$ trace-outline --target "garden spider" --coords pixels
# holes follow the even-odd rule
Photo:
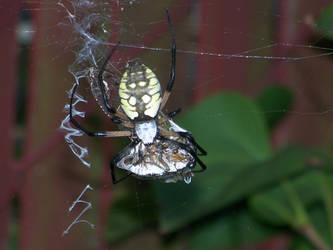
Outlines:
[[[164,107],[170,95],[175,79],[176,46],[175,39],[168,11],[166,10],[167,18],[172,39],[171,60],[171,68],[170,79],[162,98],[161,86],[154,72],[146,66],[136,61],[128,63],[119,85],[119,90],[120,106],[117,110],[110,105],[110,92],[108,88],[108,84],[105,78],[106,66],[119,44],[119,42],[115,45],[99,70],[93,68],[89,69],[88,76],[91,86],[93,94],[98,103],[104,111],[111,119],[115,123],[120,127],[121,131],[91,132],[82,126],[73,118],[72,111],[72,104],[76,89],[78,85],[74,86],[71,94],[70,105],[70,120],[72,124],[89,136],[106,137],[130,137],[131,143],[115,156],[110,163],[112,182],[116,184],[131,175],[141,178],[158,178],[163,179],[167,182],[172,182],[182,179],[187,183],[189,183],[194,172],[203,172],[206,168],[205,164],[199,159],[198,155],[206,155],[206,151],[200,146],[196,142],[190,133],[180,127],[170,119],[180,111],[180,108],[166,115],[161,111]],[[118,180],[115,175],[115,167],[127,170],[128,174]],[[197,162],[201,166],[201,170],[192,170],[195,166]]]

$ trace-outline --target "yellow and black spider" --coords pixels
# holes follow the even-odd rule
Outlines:
[[[88,78],[94,95],[98,103],[111,120],[119,126],[121,130],[117,131],[92,132],[83,127],[73,118],[72,111],[72,105],[77,85],[72,90],[70,102],[70,119],[72,124],[89,136],[114,137],[129,137],[131,141],[129,145],[115,156],[110,163],[112,182],[115,184],[131,175],[141,178],[158,178],[163,179],[167,182],[176,181],[182,179],[187,183],[189,183],[194,172],[203,172],[206,168],[205,164],[199,159],[198,155],[206,155],[206,151],[196,143],[191,133],[182,128],[172,121],[172,117],[176,115],[181,109],[178,109],[165,115],[162,111],[170,95],[175,79],[176,47],[175,38],[168,12],[166,9],[167,18],[172,39],[171,60],[171,70],[170,79],[163,97],[160,83],[153,71],[143,64],[137,61],[127,63],[125,72],[123,74],[119,86],[119,90],[120,106],[116,109],[110,105],[110,93],[107,82],[104,78],[104,74],[108,63],[120,42],[113,48],[100,69],[90,68]],[[115,167],[127,170],[128,174],[120,179],[116,179],[115,171]],[[197,162],[200,166],[201,170],[193,170]]]

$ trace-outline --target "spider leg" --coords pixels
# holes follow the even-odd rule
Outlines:
[[[193,143],[200,152],[199,156],[200,155],[202,156],[207,155],[207,152],[196,142],[194,138],[191,134],[192,133],[186,132],[177,132],[179,136],[187,138],[191,143]]]
[[[187,132],[177,131],[160,131],[160,134],[164,136],[175,136],[173,137],[179,136],[187,139],[199,150],[200,154],[197,154],[201,156],[207,155],[207,152],[196,142],[194,138],[191,134],[192,133]]]
[[[177,108],[176,110],[172,111],[165,116],[162,116],[159,120],[158,118],[157,122],[159,125],[164,123],[170,119],[171,119],[178,114],[181,110],[181,108]]]
[[[79,124],[79,123],[73,116],[73,101],[76,89],[78,85],[76,84],[75,84],[72,91],[70,101],[70,109],[69,114],[71,123],[77,128],[82,131],[89,136],[96,137],[116,137],[127,136],[131,136],[131,131],[112,131],[94,132],[90,131]]]
[[[204,172],[207,168],[207,167],[197,156],[196,159],[199,164],[201,168],[200,170],[192,170],[193,173],[197,173]]]
[[[70,101],[70,110],[69,114],[71,123],[77,128],[82,131],[89,136],[102,136],[102,137],[106,136],[106,133],[104,132],[92,132],[80,125],[78,121],[77,122],[73,116],[72,112],[73,108],[73,100],[77,86],[79,85],[75,84],[72,90]]]
[[[131,175],[133,174],[130,172],[126,175],[118,179],[116,179],[115,169],[117,165],[117,164],[121,158],[123,154],[123,151],[117,153],[113,158],[110,163],[110,167],[112,182],[114,184],[116,184],[124,180]],[[129,147],[134,147],[140,142],[137,140],[130,143]]]
[[[176,45],[174,32],[172,26],[170,17],[168,11],[168,9],[166,9],[166,13],[169,26],[169,28],[171,35],[172,42],[171,55],[171,66],[170,79],[165,92],[163,96],[162,101],[160,108],[162,110],[164,107],[170,95],[172,88],[174,84],[175,78],[175,73],[176,55]]]
[[[181,110],[181,108],[177,108],[177,109],[171,112],[167,115],[169,117],[167,118],[172,118],[178,114]]]
[[[116,184],[124,180],[131,175],[133,174],[130,172],[126,175],[120,178],[121,179],[116,179],[115,170],[116,162],[119,161],[119,158],[115,158],[119,155],[116,155],[112,160],[110,164],[111,176],[113,185],[114,184]]]
[[[115,46],[114,46],[104,62],[98,74],[98,82],[103,98],[104,104],[106,108],[110,113],[112,117],[111,116],[112,121],[118,124],[122,122],[120,117],[114,114],[116,114],[116,110],[109,104],[105,91],[105,89],[103,81],[103,74],[110,59],[120,43],[120,41],[118,41]]]
[[[105,131],[105,137],[128,137],[132,136],[132,132],[130,131]]]

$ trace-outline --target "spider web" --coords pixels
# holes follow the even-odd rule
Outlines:
[[[242,43],[238,46],[231,47],[230,43],[217,45],[212,41],[199,41],[196,36],[204,30],[199,30],[198,14],[201,7],[200,1],[180,1],[173,4],[170,13],[175,30],[177,43],[177,59],[180,65],[184,62],[189,66],[181,67],[184,71],[177,70],[176,82],[174,90],[175,100],[183,99],[175,103],[171,103],[171,107],[189,107],[198,99],[202,98],[198,92],[213,92],[223,89],[232,90],[239,90],[251,96],[255,96],[268,78],[266,71],[282,70],[286,72],[296,72],[294,79],[303,75],[305,71],[309,78],[318,79],[318,74],[325,74],[326,63],[323,68],[318,67],[333,54],[333,49],[318,45],[322,36],[318,34],[303,43],[289,42],[288,37],[283,39],[278,37],[278,30],[269,31],[267,27],[259,29],[254,32],[247,30],[242,26],[238,29],[230,23],[225,23],[223,29],[211,21],[203,21],[203,26],[207,29],[216,29],[225,40],[232,41],[246,40],[247,44]],[[64,31],[64,37],[70,34],[65,44],[60,36],[46,39],[44,46],[60,46],[64,48],[64,53],[74,53],[73,63],[67,67],[72,77],[72,84],[68,84],[68,97],[75,85],[84,85],[76,96],[73,105],[73,117],[82,118],[86,116],[86,111],[79,104],[87,103],[89,98],[85,97],[84,90],[87,86],[85,81],[89,67],[99,68],[107,54],[117,41],[121,39],[121,45],[107,68],[112,73],[115,89],[122,73],[126,61],[138,58],[145,61],[157,74],[163,82],[167,82],[169,73],[161,69],[169,69],[170,61],[170,38],[168,33],[158,35],[156,30],[149,31],[157,26],[164,30],[168,30],[164,10],[170,5],[162,4],[158,8],[160,13],[147,12],[145,16],[137,15],[136,9],[156,9],[151,7],[151,1],[139,0],[113,0],[109,1],[103,0],[88,1],[84,0],[73,0],[42,4],[38,9],[25,8],[25,11],[39,11],[51,14],[58,12],[65,12],[65,18],[60,18],[50,29],[56,29],[59,25]],[[247,67],[258,75],[251,74],[251,79],[243,85],[236,85],[234,89],[231,83],[223,85],[234,77],[238,80],[238,76],[234,71],[229,73],[222,70],[213,74],[208,70],[202,73],[201,83],[197,83],[193,77],[194,73],[190,68],[195,66],[197,60],[220,62],[231,65],[237,63],[243,69]],[[333,106],[329,96],[324,93],[319,93],[314,103],[301,103],[292,110],[276,110],[262,111],[268,113],[287,113],[297,117],[309,117],[314,120],[331,114]],[[60,128],[66,131],[65,139],[74,155],[79,158],[84,166],[91,167],[88,155],[88,148],[76,142],[76,138],[84,134],[69,123],[68,104],[64,104],[66,114],[61,124]],[[274,7],[267,8],[263,2],[261,9],[253,9],[253,18],[260,17],[266,17],[278,23],[286,17],[274,14]],[[304,19],[296,19],[293,23],[293,29],[312,29],[313,20],[318,13],[303,13]],[[303,86],[292,82],[290,84],[299,95],[304,96],[308,99],[313,98],[308,94],[314,91],[307,85]],[[234,16],[234,20],[240,19],[245,12],[243,5],[240,1],[230,11]],[[34,27],[21,27],[22,31],[18,34],[27,34],[35,32]],[[187,18],[174,18],[176,11],[188,12]],[[65,55],[60,54],[54,56],[49,60],[60,60]],[[274,77],[270,80],[283,82],[283,77]],[[223,116],[223,113],[206,114],[206,116]],[[216,5],[218,0],[211,0],[210,5]],[[158,37],[153,41],[149,41],[154,35]],[[268,32],[275,32],[271,36]],[[138,214],[142,213],[138,207]],[[158,62],[153,58],[159,58]]]
[[[166,19],[153,19],[144,23],[140,20],[131,19],[128,13],[145,4],[145,1],[83,1],[58,2],[57,6],[64,9],[67,14],[67,21],[61,23],[64,27],[74,30],[75,38],[73,43],[77,49],[75,62],[69,67],[69,71],[73,76],[76,84],[80,85],[80,79],[85,78],[89,67],[99,68],[106,55],[115,44],[117,40],[121,39],[118,54],[109,65],[109,70],[112,74],[115,85],[119,80],[125,63],[136,58],[138,54],[147,53],[162,55],[167,68],[169,63],[170,41],[166,47],[157,47],[146,45],[149,33],[147,30],[154,25],[166,23]],[[222,32],[226,39],[233,36],[249,39],[250,43],[256,43],[252,48],[243,50],[228,52],[216,47],[208,42],[204,46],[206,50],[185,49],[189,47],[197,47],[198,43],[185,41],[177,33],[178,57],[187,56],[194,58],[202,57],[206,60],[226,60],[232,63],[236,60],[241,63],[248,63],[252,64],[256,62],[273,63],[278,62],[294,66],[295,64],[327,57],[333,54],[332,48],[321,47],[310,41],[314,44],[298,44],[285,41],[278,42],[262,37],[258,34],[247,34],[242,31],[229,30],[227,26]],[[88,154],[85,148],[73,143],[71,136],[81,136],[83,133],[72,134],[74,128],[70,128],[66,139],[70,144],[74,154],[86,165],[88,164],[84,159]],[[332,111],[332,106],[318,111],[277,110],[265,111],[266,112],[287,112],[291,114],[304,116],[311,115],[324,115]],[[206,76],[204,81],[198,85],[190,87],[189,92],[204,88],[213,82],[220,81],[223,77],[223,73],[218,73],[216,77]],[[195,1],[184,1],[174,7],[179,9],[192,8],[195,12],[201,5]],[[272,16],[275,21],[283,17],[262,11],[256,10],[255,15]],[[297,27],[302,25],[306,27],[310,25],[307,20],[296,20]],[[243,11],[240,6],[234,12],[241,16]],[[83,116],[83,113],[74,109],[74,116]],[[195,25],[186,23],[189,29],[195,29]],[[204,23],[203,24],[211,27],[212,23]],[[85,100],[80,97],[76,103]],[[122,15],[121,24],[117,19]],[[163,14],[165,8],[160,8]],[[66,127],[61,127],[66,130],[70,125]],[[315,38],[321,40],[321,36]]]

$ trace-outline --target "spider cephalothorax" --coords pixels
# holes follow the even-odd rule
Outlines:
[[[119,44],[119,41],[107,57],[100,69],[90,68],[88,72],[88,77],[93,95],[98,103],[106,114],[110,117],[112,121],[119,125],[120,131],[91,132],[79,124],[72,116],[72,107],[73,99],[77,86],[76,84],[72,91],[70,105],[70,118],[72,123],[78,128],[90,136],[117,137],[125,136],[130,138],[131,143],[113,158],[110,165],[112,180],[114,184],[122,180],[130,175],[134,175],[140,178],[158,178],[163,179],[167,182],[175,181],[182,179],[187,183],[189,183],[194,172],[203,172],[206,168],[203,162],[199,159],[198,155],[206,155],[206,151],[196,143],[191,133],[180,127],[172,121],[172,117],[176,115],[181,109],[178,109],[166,115],[162,112],[169,97],[174,83],[175,77],[176,46],[170,18],[167,10],[167,16],[172,39],[171,60],[172,58],[170,80],[163,95],[161,85],[154,72],[148,67],[137,61],[128,62],[119,84],[118,94],[120,101],[120,106],[116,109],[110,105],[110,92],[109,83],[105,76],[106,68],[111,57]],[[115,172],[115,167],[127,170],[128,174],[120,179],[116,179]],[[202,170],[192,170],[198,162]]]

